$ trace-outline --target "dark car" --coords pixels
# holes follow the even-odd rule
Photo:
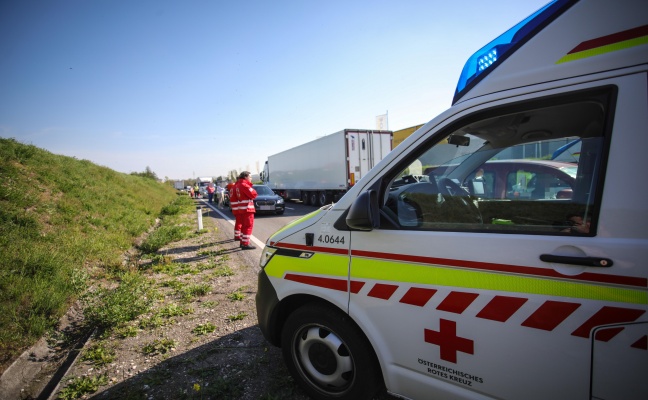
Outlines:
[[[262,185],[253,185],[253,187],[257,192],[257,196],[254,200],[255,209],[257,213],[266,213],[283,214],[285,210],[285,206],[284,199],[272,191],[268,186]]]
[[[253,185],[253,187],[257,192],[257,196],[254,200],[254,202],[256,213],[266,213],[283,214],[285,210],[285,206],[284,199],[272,191],[268,186],[262,185]]]
[[[257,196],[254,200],[254,202],[256,213],[264,213],[283,214],[285,210],[285,203],[283,198],[273,192],[268,186],[262,185],[253,185],[253,188],[257,191]],[[228,198],[227,205],[231,208]]]

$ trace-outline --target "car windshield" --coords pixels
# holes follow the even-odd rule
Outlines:
[[[576,178],[578,167],[576,166],[572,166],[574,167],[565,167],[559,168],[559,169],[573,178]]]
[[[274,195],[274,192],[267,186],[259,185],[255,185],[254,188],[257,192],[258,195],[264,195],[269,196]]]

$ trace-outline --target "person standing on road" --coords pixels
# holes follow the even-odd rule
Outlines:
[[[237,200],[237,208],[240,212],[241,224],[241,237],[240,248],[244,250],[255,249],[255,246],[250,245],[250,241],[253,229],[255,209],[254,200],[257,196],[256,190],[252,187],[251,178],[251,174],[247,171],[243,171],[239,176],[234,188],[235,195]]]
[[[207,185],[208,202],[211,204],[213,204],[213,200],[215,191],[215,188],[213,183],[209,183],[208,187]]]
[[[240,242],[241,238],[241,234],[242,222],[241,215],[242,213],[239,209],[238,199],[236,195],[235,186],[234,182],[227,184],[229,196],[229,206],[235,218],[234,231],[234,240]]]
[[[217,200],[218,208],[221,209],[223,208],[223,204],[224,192],[225,190],[220,184],[216,186],[216,196]]]

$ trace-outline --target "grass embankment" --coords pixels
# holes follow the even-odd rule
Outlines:
[[[31,145],[22,144],[12,139],[0,139],[0,373],[26,348],[55,326],[72,302],[84,293],[91,282],[104,277],[124,280],[129,268],[123,263],[123,253],[134,245],[134,241],[154,225],[157,218],[191,208],[193,204],[186,196],[178,196],[172,187],[144,177],[120,173],[84,160],[56,155]],[[144,244],[152,249],[157,245],[153,240]],[[160,246],[169,239],[162,237]]]

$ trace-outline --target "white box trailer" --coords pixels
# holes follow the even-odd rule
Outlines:
[[[384,130],[345,129],[268,157],[261,175],[262,182],[285,199],[300,199],[306,204],[321,206],[337,200],[392,150],[393,131]]]

